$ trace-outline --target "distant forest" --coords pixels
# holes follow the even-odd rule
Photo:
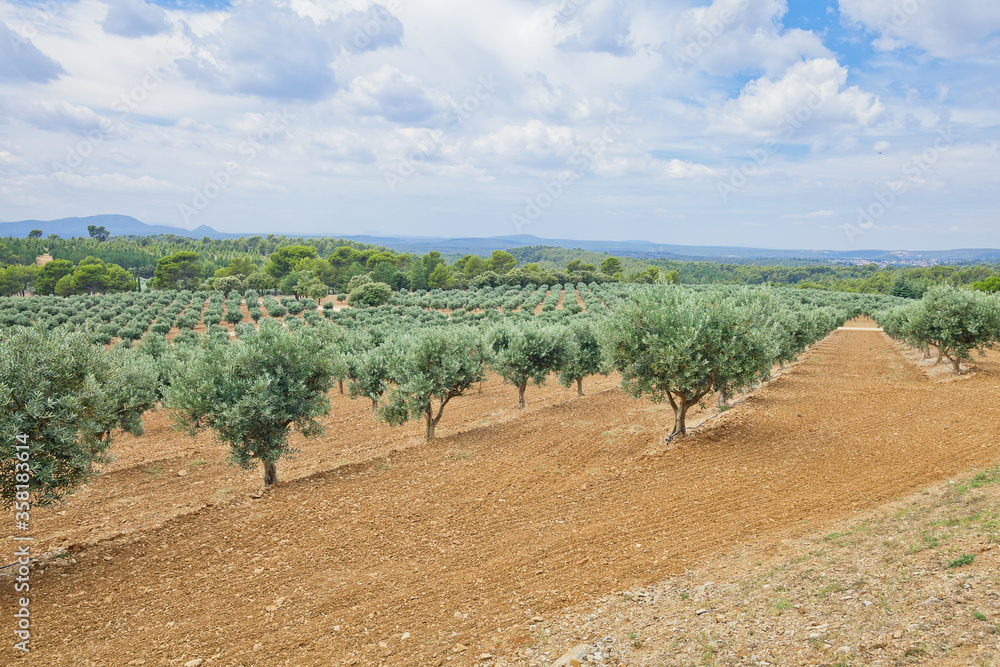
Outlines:
[[[210,287],[212,278],[275,274],[269,260],[278,250],[302,247],[316,249],[301,268],[334,290],[343,290],[348,280],[359,273],[377,274],[398,289],[465,288],[494,283],[649,282],[661,278],[685,284],[771,284],[849,292],[889,294],[917,298],[933,285],[949,284],[993,291],[1000,282],[1000,264],[920,267],[824,264],[787,260],[757,264],[745,262],[691,261],[621,257],[586,250],[543,246],[511,248],[503,254],[517,262],[487,256],[397,253],[389,248],[327,237],[307,238],[259,235],[234,239],[194,239],[172,235],[136,237],[118,237],[99,234],[91,238],[7,238],[0,242],[0,267],[22,267],[15,273],[24,274],[43,254],[77,265],[96,259],[110,266],[117,265],[133,276],[138,287],[153,279],[159,261],[182,252],[197,253],[195,278]]]

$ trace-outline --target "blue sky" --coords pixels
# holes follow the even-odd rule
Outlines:
[[[444,236],[530,234],[548,238],[641,239],[665,243],[840,249],[999,247],[1000,3],[965,0],[681,0],[381,0],[159,0],[90,0],[30,2],[0,1],[0,221],[121,213],[152,223],[240,232],[370,233]]]

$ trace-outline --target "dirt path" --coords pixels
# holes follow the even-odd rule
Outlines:
[[[241,498],[202,509],[128,538],[102,543],[75,554],[76,564],[52,566],[32,574],[32,609],[38,640],[25,664],[178,664],[204,657],[207,665],[418,665],[520,663],[518,651],[534,641],[529,627],[535,617],[551,618],[593,596],[650,583],[750,541],[770,550],[782,539],[893,498],[968,467],[998,460],[998,357],[981,362],[979,373],[960,383],[936,384],[907,362],[882,333],[862,330],[837,332],[813,349],[801,365],[716,421],[717,425],[655,455],[650,450],[672,422],[665,409],[609,391],[545,407],[522,417],[477,426],[366,464],[344,467],[286,483],[256,502]],[[4,586],[0,606],[12,608],[11,589]],[[8,643],[0,649],[3,662],[14,657]],[[12,636],[6,614],[0,632]],[[105,517],[105,504],[90,508]]]

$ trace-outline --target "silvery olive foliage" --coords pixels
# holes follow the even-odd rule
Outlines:
[[[0,338],[0,451],[0,494],[6,507],[15,499],[17,464],[15,445],[19,436],[27,436],[31,499],[36,506],[55,503],[92,475],[92,464],[107,462],[113,433],[122,431],[140,435],[143,431],[140,417],[156,401],[157,373],[148,357],[123,347],[105,348],[92,342],[90,332],[24,327],[5,332]]]
[[[628,394],[658,402],[668,401],[676,414],[672,435],[685,434],[687,410],[711,392],[730,394],[766,378],[779,352],[779,327],[773,318],[773,308],[766,294],[743,291],[732,294],[718,292],[699,294],[672,285],[658,284],[635,292],[632,298],[616,306],[605,321],[602,331],[603,346],[609,363],[622,375],[622,387]]]
[[[172,381],[167,398],[168,405],[174,409],[178,426],[192,434],[201,429],[210,428],[218,440],[229,444],[232,462],[245,469],[262,464],[265,487],[277,482],[277,461],[292,453],[288,440],[293,427],[306,437],[317,437],[323,430],[317,418],[329,411],[328,391],[333,384],[332,365],[314,331],[299,325],[291,330],[274,320],[264,320],[257,329],[247,324],[236,341],[205,346]]]
[[[937,348],[939,356],[950,360],[955,373],[961,373],[961,363],[971,361],[973,352],[983,353],[1000,342],[1000,301],[996,295],[985,292],[961,289],[950,286],[937,286],[926,292],[922,300],[879,313],[875,318],[888,334],[929,352],[931,346]]]
[[[485,363],[481,333],[476,329],[461,326],[422,330],[387,343],[390,375],[394,384],[379,410],[379,417],[395,426],[411,420],[424,418],[426,426],[425,438],[434,438],[435,428],[441,419],[446,405],[453,399],[460,396],[485,378]]]
[[[518,388],[518,407],[522,410],[526,406],[525,393],[527,385],[532,382],[537,386],[542,386],[550,373],[559,372],[576,353],[576,340],[566,327],[530,321],[519,325],[504,323],[488,332],[486,342],[490,368]]]

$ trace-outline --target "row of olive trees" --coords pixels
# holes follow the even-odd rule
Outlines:
[[[331,323],[308,328],[295,318],[289,323],[263,319],[258,328],[246,323],[237,327],[238,337],[232,342],[224,329],[213,328],[200,337],[167,344],[162,337],[146,337],[135,349],[120,345],[109,348],[94,342],[94,331],[18,327],[0,341],[0,410],[3,414],[2,496],[9,502],[15,498],[17,457],[14,444],[22,434],[31,442],[33,489],[37,503],[53,502],[88,477],[93,463],[105,461],[113,430],[142,433],[141,415],[159,400],[172,409],[177,426],[191,434],[209,428],[218,440],[230,445],[230,461],[246,469],[261,464],[265,487],[277,482],[277,462],[292,451],[288,441],[293,428],[309,438],[322,432],[319,418],[330,410],[327,395],[341,373],[348,376],[352,396],[369,396],[383,421],[398,425],[413,419],[426,419],[426,437],[431,438],[448,402],[484,380],[489,356],[481,330],[465,326],[420,328],[382,342],[374,332],[349,334]],[[511,338],[535,344],[548,335],[549,352],[525,366],[509,361],[508,375],[523,389],[528,377],[540,383],[546,373],[536,366],[564,362],[567,355],[553,350],[562,330],[535,327],[528,333],[515,331]],[[381,407],[377,399],[389,392]]]
[[[600,320],[576,319],[567,325],[538,322],[502,322],[478,334],[473,328],[467,332],[461,354],[476,359],[480,373],[490,369],[518,390],[518,408],[525,408],[525,393],[529,384],[540,386],[555,372],[564,386],[575,385],[580,396],[584,377],[614,369],[622,375],[622,386],[630,395],[669,402],[676,416],[672,435],[684,433],[687,410],[712,392],[728,397],[767,378],[774,364],[793,360],[806,347],[842,324],[849,313],[830,307],[795,307],[769,290],[743,288],[738,290],[697,292],[668,285],[658,285],[640,290],[616,304],[608,316]],[[414,369],[401,363],[414,349],[420,350],[428,333],[385,336],[368,331],[343,335],[334,347],[340,375],[347,383],[351,397],[369,397],[373,414],[386,421],[399,424],[398,397],[428,383]],[[428,439],[441,414],[428,414]],[[391,391],[394,404],[380,406],[384,395]],[[419,398],[426,412],[426,399]]]
[[[938,361],[947,358],[951,363],[956,374],[961,374],[961,363],[971,361],[973,352],[985,353],[985,350],[1000,343],[1000,300],[996,295],[946,286],[939,286],[928,291],[922,300],[876,313],[875,319],[888,335],[924,350],[929,357],[931,347],[938,349]]]
[[[529,382],[541,386],[551,373],[557,373],[561,384],[568,387],[575,383],[579,395],[583,395],[582,382],[585,376],[605,372],[596,330],[589,321],[579,320],[568,325],[548,324],[531,321],[517,324],[504,322],[489,328],[454,325],[407,332],[401,327],[389,334],[377,329],[336,330],[328,345],[342,393],[345,381],[351,398],[365,397],[372,401],[372,413],[390,421],[389,412],[379,412],[381,397],[392,388],[412,387],[415,370],[402,362],[415,350],[421,350],[444,339],[446,331],[462,331],[464,335],[455,340],[456,350],[449,358],[433,358],[434,365],[458,367],[458,360],[468,357],[477,359],[481,375],[489,369],[517,388],[519,409],[526,406],[525,392]],[[431,363],[432,359],[424,359],[425,365]],[[429,427],[428,438],[434,428]]]
[[[108,349],[92,343],[87,333],[19,327],[0,341],[0,399],[3,415],[3,498],[13,499],[16,461],[12,444],[21,433],[32,439],[36,497],[51,501],[88,476],[91,462],[103,460],[114,429],[141,433],[141,414],[160,399],[173,409],[177,425],[191,433],[207,428],[231,448],[231,460],[245,469],[262,464],[265,487],[277,481],[277,461],[291,452],[288,439],[293,428],[309,437],[321,433],[319,418],[329,410],[328,392],[338,380],[346,380],[352,396],[368,396],[379,418],[393,425],[424,418],[427,437],[431,439],[448,403],[482,381],[490,368],[517,388],[521,408],[528,383],[542,384],[551,372],[558,372],[562,384],[582,390],[582,378],[614,367],[628,393],[670,403],[675,413],[674,433],[684,433],[686,410],[713,390],[729,395],[766,377],[775,362],[788,357],[838,324],[836,315],[791,316],[795,309],[766,290],[696,291],[661,284],[617,301],[609,317],[594,324],[582,318],[566,326],[527,321],[518,327],[506,322],[485,330],[464,325],[351,330],[324,321],[309,327],[296,317],[286,323],[268,319],[238,326],[234,342],[223,328],[210,328],[205,335],[168,344],[159,338],[144,339],[134,350],[119,346]]]

